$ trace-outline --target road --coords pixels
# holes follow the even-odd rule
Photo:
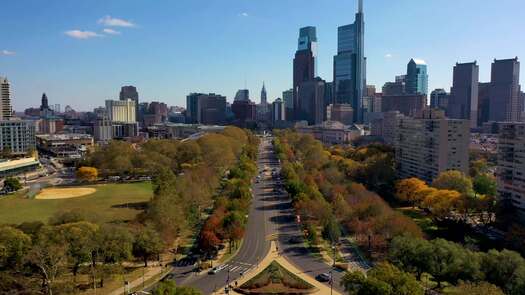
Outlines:
[[[320,258],[314,257],[302,243],[293,243],[289,241],[290,237],[295,236],[302,240],[301,229],[296,222],[291,200],[284,190],[279,180],[268,172],[261,180],[253,184],[253,200],[251,205],[249,217],[243,244],[235,256],[224,265],[224,269],[213,275],[192,273],[193,261],[185,260],[178,262],[169,278],[176,280],[177,285],[192,286],[200,290],[205,294],[210,294],[214,291],[227,285],[227,282],[233,282],[250,269],[256,266],[259,261],[267,254],[270,248],[270,237],[276,237],[279,252],[298,268],[303,270],[305,274],[315,278],[319,274],[331,271],[331,266],[327,264]],[[276,157],[271,142],[271,138],[263,138],[259,150],[259,156],[257,164],[259,171],[263,171],[266,167],[278,174],[280,169],[280,164]],[[334,289],[343,292],[339,284],[342,273],[335,271],[334,276]]]

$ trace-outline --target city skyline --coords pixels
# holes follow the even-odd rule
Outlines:
[[[231,103],[236,91],[246,86],[256,95],[265,80],[270,103],[292,86],[292,58],[296,48],[297,32],[301,26],[316,26],[319,47],[318,60],[318,75],[328,82],[333,81],[332,58],[337,52],[337,28],[353,22],[358,1],[330,1],[300,6],[300,1],[291,0],[284,3],[269,0],[263,4],[229,1],[223,5],[218,1],[206,1],[205,9],[195,10],[201,3],[182,1],[178,3],[159,2],[146,7],[138,1],[110,1],[104,5],[85,2],[69,3],[55,0],[45,4],[35,1],[22,1],[7,4],[0,14],[0,24],[11,29],[5,33],[0,50],[0,76],[7,76],[11,84],[13,108],[19,112],[28,107],[38,105],[43,92],[47,93],[51,104],[71,105],[75,110],[89,110],[101,105],[108,99],[117,99],[121,85],[136,85],[142,101],[160,100],[172,105],[184,106],[186,97],[191,92],[216,93],[226,96]],[[494,58],[503,59],[525,56],[525,37],[517,32],[525,23],[518,15],[524,3],[509,0],[502,3],[480,3],[469,0],[449,5],[404,0],[394,4],[384,1],[365,1],[366,21],[365,49],[367,60],[367,82],[379,88],[394,76],[401,74],[410,58],[421,58],[427,62],[429,75],[429,92],[436,88],[445,88],[448,92],[452,83],[452,69],[456,62],[471,62],[476,60],[480,68],[480,82],[490,81],[490,66]],[[194,18],[221,15],[227,20],[214,25],[206,22],[195,26]],[[436,24],[436,19],[446,19],[449,25],[443,28]],[[498,23],[484,21],[491,16],[501,16]],[[466,9],[475,4],[476,10]],[[506,38],[507,34],[513,34],[514,38]],[[441,13],[427,14],[429,10]],[[422,18],[410,20],[407,16]],[[258,101],[260,97],[254,96],[252,100]],[[57,8],[64,12],[57,15]],[[28,20],[21,23],[20,17]]]

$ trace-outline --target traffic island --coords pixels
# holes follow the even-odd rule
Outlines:
[[[316,287],[300,278],[280,265],[277,261],[274,260],[261,272],[254,277],[235,289],[235,291],[241,294],[249,294],[253,295],[266,294],[311,294],[319,291]]]

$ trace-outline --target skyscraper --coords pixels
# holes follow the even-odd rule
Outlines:
[[[261,105],[266,105],[267,103],[267,94],[265,86],[265,84],[263,81],[263,85],[262,87],[260,101]]]
[[[419,94],[427,96],[428,94],[428,80],[427,65],[424,60],[418,59],[411,59],[407,65],[406,86],[406,90],[407,94]]]
[[[133,100],[135,103],[135,112],[137,117],[140,117],[139,108],[139,95],[137,90],[136,87],[132,86],[122,86],[120,92],[119,99],[122,101],[129,99]]]
[[[440,109],[446,111],[449,103],[450,95],[451,94],[447,93],[444,89],[439,88],[432,91],[430,95],[430,107],[436,109]]]
[[[286,111],[285,109],[286,116],[285,114],[285,116],[286,120],[290,120],[293,116],[293,97],[294,93],[293,89],[288,89],[290,90],[283,91],[282,96]]]
[[[106,100],[106,110],[109,118],[111,122],[130,123],[136,123],[136,107],[135,103],[131,98],[126,100],[118,100],[120,101],[112,100]]]
[[[12,116],[12,108],[11,101],[10,84],[6,77],[0,77],[0,120],[6,120],[11,118]]]
[[[194,124],[202,124],[206,125],[219,124],[224,124],[226,119],[226,97],[212,93],[208,94],[196,93],[192,93],[187,96],[187,106],[186,111],[187,123]]]
[[[293,99],[294,119],[298,115],[300,108],[300,99],[298,93],[298,89],[301,83],[313,80],[316,74],[317,43],[316,28],[311,26],[301,28],[299,33],[298,46],[293,63]]]
[[[298,88],[298,93],[300,100],[299,108],[296,112],[296,120],[302,120],[307,121],[309,125],[315,125],[319,124],[323,122],[325,109],[324,107],[325,87],[325,81],[318,77],[306,82],[301,83]]]
[[[359,7],[353,24],[342,26],[338,28],[338,53],[334,58],[334,67],[333,71],[334,79],[335,101],[342,104],[351,104],[354,109],[354,120],[361,123],[363,119],[363,98],[366,85],[366,59],[364,56],[364,22],[363,5],[362,0],[359,0]]]
[[[478,126],[478,101],[479,67],[475,62],[470,63],[456,63],[453,72],[453,85],[451,89],[451,94],[447,110],[447,117],[454,119],[465,119],[470,120],[471,128],[474,128]]]
[[[481,125],[480,126],[489,121],[490,103],[490,91],[491,85],[490,81],[485,83],[478,83],[478,125]]]
[[[492,63],[491,74],[490,96],[489,109],[489,120],[499,122],[515,122],[520,121],[521,117],[520,102],[520,89],[519,80],[520,64],[517,57],[513,59],[496,60]]]

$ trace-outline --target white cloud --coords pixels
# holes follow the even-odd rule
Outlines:
[[[104,27],[103,32],[109,35],[120,35],[121,33],[120,31],[112,30],[114,29],[105,28]]]
[[[9,56],[15,55],[17,53],[12,51],[6,50],[2,50],[1,52],[0,50],[0,55]]]
[[[74,30],[68,30],[70,31],[66,31],[64,34],[70,37],[77,39],[87,39],[96,37],[100,37],[103,36],[95,32],[90,31]]]
[[[250,15],[246,12],[242,12],[241,14],[240,12],[240,16],[244,17],[248,17]]]
[[[98,20],[98,23],[104,25],[104,26],[123,27],[133,27],[136,25],[130,21],[124,20],[125,19],[114,18],[108,15],[107,15],[102,18]]]
[[[394,56],[390,53],[387,53],[387,55],[386,53],[384,57],[387,58],[391,58]]]

